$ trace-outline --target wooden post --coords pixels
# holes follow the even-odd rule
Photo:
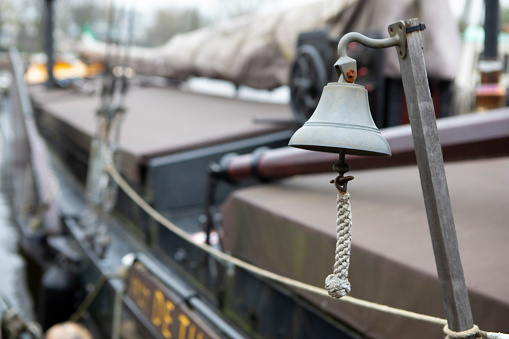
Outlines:
[[[430,93],[422,48],[422,38],[419,30],[407,34],[407,52],[405,58],[399,58],[404,89],[409,115],[420,178],[431,236],[437,269],[449,328],[454,331],[464,331],[473,327],[473,319],[461,262],[446,178],[441,147],[439,141],[433,104]],[[407,27],[419,25],[417,18],[404,21]]]

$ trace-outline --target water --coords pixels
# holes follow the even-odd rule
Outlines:
[[[13,214],[10,196],[12,187],[11,188],[9,177],[9,169],[7,165],[7,156],[9,151],[6,139],[9,132],[7,112],[8,106],[8,99],[0,97],[0,123],[1,127],[0,138],[0,292],[8,301],[12,305],[17,309],[19,314],[26,320],[34,320],[33,304],[32,299],[28,291],[25,271],[26,265],[26,261],[21,255],[18,250],[18,243],[19,239],[18,228]]]

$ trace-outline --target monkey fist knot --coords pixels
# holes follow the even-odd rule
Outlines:
[[[350,283],[347,278],[343,278],[338,274],[330,274],[325,281],[325,289],[328,291],[329,295],[335,298],[340,298],[346,295],[351,291],[351,287]]]

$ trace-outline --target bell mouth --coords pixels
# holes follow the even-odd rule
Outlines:
[[[356,149],[342,148],[330,146],[311,145],[307,145],[289,144],[289,146],[306,150],[324,152],[339,154],[342,150],[346,154],[361,156],[391,156],[391,153],[382,153],[373,151]]]
[[[289,142],[289,146],[309,150],[334,153],[339,153],[343,151],[347,154],[366,156],[391,156],[391,151],[389,145],[376,126],[372,118],[369,106],[367,92],[364,87],[356,84],[332,83],[325,87],[318,105],[315,111],[308,121],[299,129],[295,132]]]

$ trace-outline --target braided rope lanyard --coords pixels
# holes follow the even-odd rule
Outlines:
[[[348,280],[348,271],[350,263],[351,239],[352,239],[351,226],[351,218],[350,195],[348,192],[338,192],[337,199],[337,225],[336,229],[337,237],[335,255],[335,260],[333,274],[328,275],[325,281],[325,288],[331,297],[340,298],[346,295],[350,292],[351,288],[350,282]]]
[[[335,261],[333,271],[325,280],[325,288],[331,297],[340,298],[348,294],[351,289],[351,285],[348,279],[348,271],[350,264],[351,241],[352,237],[351,228],[352,221],[350,199],[350,195],[347,191],[347,187],[348,181],[353,180],[353,176],[343,176],[350,168],[345,161],[345,154],[341,151],[339,162],[334,165],[334,170],[340,174],[330,183],[334,183],[338,191],[337,200],[337,210],[336,229],[337,237],[335,253]]]

